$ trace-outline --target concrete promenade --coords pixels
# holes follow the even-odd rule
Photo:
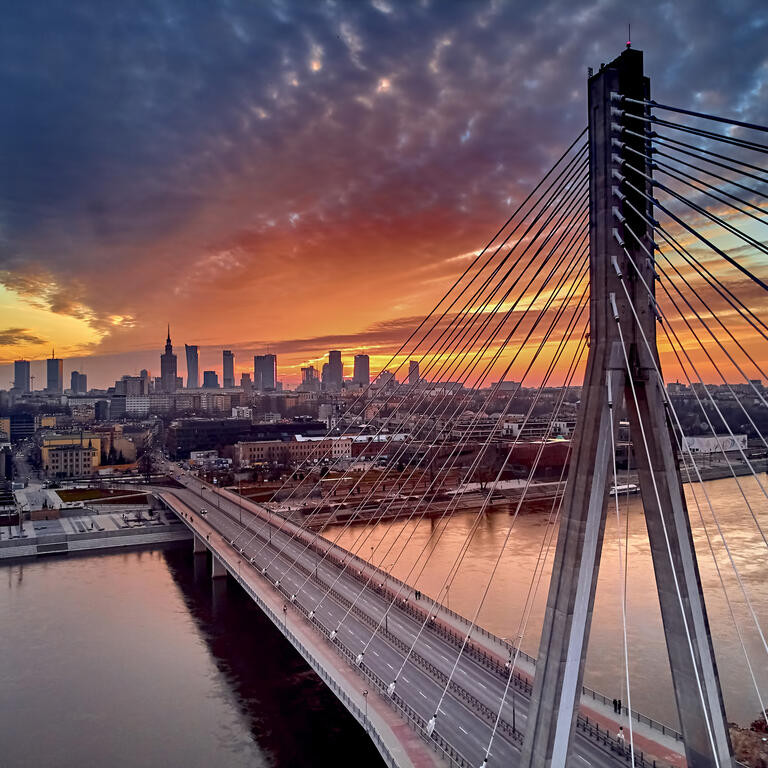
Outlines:
[[[0,527],[0,561],[9,559],[102,551],[118,548],[145,546],[192,539],[188,529],[179,523],[175,516],[162,512],[150,518],[144,509],[141,520],[135,520],[135,515],[121,508],[107,513],[75,515],[48,520],[24,521],[22,531],[18,525]]]

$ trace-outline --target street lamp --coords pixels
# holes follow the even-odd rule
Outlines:
[[[364,717],[365,729],[368,730],[368,705],[367,701],[368,695],[368,690],[363,690],[362,692],[364,699],[364,704],[365,708]]]
[[[512,724],[513,734],[517,733],[516,732],[516,711],[515,702],[516,698],[514,688],[513,686],[512,693]]]

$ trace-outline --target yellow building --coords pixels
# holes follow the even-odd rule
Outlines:
[[[70,446],[55,446],[47,449],[47,459],[43,465],[48,474],[60,477],[80,477],[93,474],[99,463],[99,452],[90,445],[74,445]]]
[[[87,432],[76,432],[74,433],[52,433],[44,435],[40,449],[41,453],[41,462],[43,470],[50,474],[62,473],[67,476],[72,476],[78,474],[90,474],[92,469],[100,465],[101,453],[101,440],[98,435]]]

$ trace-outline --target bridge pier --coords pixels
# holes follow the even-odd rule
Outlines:
[[[196,532],[193,536],[193,554],[201,554],[207,552],[207,547],[204,541]]]
[[[590,204],[590,345],[578,427],[574,435],[569,472],[537,663],[520,768],[565,768],[569,760],[582,684],[604,535],[612,458],[621,412],[627,413],[634,442],[642,500],[681,729],[689,768],[722,768],[732,765],[732,752],[692,535],[676,455],[674,434],[667,416],[660,382],[654,305],[649,295],[654,292],[653,233],[646,222],[654,216],[645,195],[650,196],[650,178],[652,171],[644,139],[625,131],[623,113],[643,118],[642,102],[650,98],[650,83],[643,73],[642,52],[628,49],[589,80]]]
[[[224,577],[227,575],[227,571],[224,565],[220,559],[212,552],[212,560],[211,577],[214,579]]]

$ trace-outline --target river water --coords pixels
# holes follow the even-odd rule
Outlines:
[[[345,765],[381,765],[378,755],[362,730],[238,586],[223,579],[211,581],[205,557],[192,557],[189,544],[164,549],[97,556],[32,561],[0,566],[0,767],[77,768],[180,766],[187,768]]]
[[[521,618],[545,536],[550,537],[556,527],[547,523],[552,504],[539,504],[536,514],[519,515],[510,531],[513,515],[501,510],[480,518],[471,513],[455,515],[446,526],[438,521],[380,523],[374,528],[359,525],[326,532],[328,536],[432,596],[439,595],[450,608],[472,619],[482,602],[477,621],[498,635],[513,640],[522,632]],[[714,524],[706,498],[698,486],[685,486],[728,719],[745,724],[759,717],[760,705],[697,510],[698,501],[732,605],[764,701],[768,702],[768,657]],[[639,495],[620,499],[622,539],[626,534],[628,521],[628,546],[622,545],[627,573],[627,629],[632,707],[666,724],[677,726],[677,717],[645,524]],[[610,503],[585,674],[585,684],[613,698],[620,697],[626,704],[621,599],[623,581],[618,554],[619,550],[615,507]],[[768,550],[733,478],[705,483],[706,491],[761,627],[768,631]],[[533,656],[537,653],[554,551],[554,542],[544,565],[520,646]],[[768,507],[765,497],[753,477],[739,478],[746,497],[764,531],[768,531]],[[451,568],[464,547],[466,551],[457,575],[450,579]],[[483,594],[497,560],[498,565],[484,601]],[[499,560],[499,555],[508,532],[510,537]],[[762,486],[768,489],[768,479],[761,475]],[[465,547],[473,526],[476,530]]]
[[[161,549],[95,556],[39,560],[0,566],[0,766],[23,766],[229,766],[355,766],[380,764],[377,754],[355,722],[235,584],[209,578],[205,558],[193,558],[188,544]],[[330,530],[326,533],[434,595],[439,592],[470,531],[475,528],[458,575],[443,594],[450,607],[471,618],[475,614],[507,533],[509,537],[477,620],[502,637],[513,639],[521,634],[520,619],[543,542],[556,528],[547,522],[549,507],[516,518],[501,510],[481,517],[459,513],[446,529],[437,521],[388,523]],[[649,550],[639,498],[621,499],[622,514],[628,509],[627,607],[632,707],[673,726],[677,721]],[[611,697],[627,698],[623,685],[623,654],[617,524],[610,509],[584,682]],[[760,707],[700,521],[694,531],[728,717],[744,725],[756,717]],[[721,480],[705,484],[760,625],[768,625],[768,589],[766,548],[733,481]],[[721,543],[714,549],[763,697],[768,696],[768,669],[765,652]],[[550,570],[551,551],[545,562],[521,645],[528,653],[536,654]],[[764,528],[768,528],[765,499],[752,479],[744,479],[743,488]],[[703,496],[698,492],[707,526],[716,534]],[[688,493],[695,524],[697,506]]]

